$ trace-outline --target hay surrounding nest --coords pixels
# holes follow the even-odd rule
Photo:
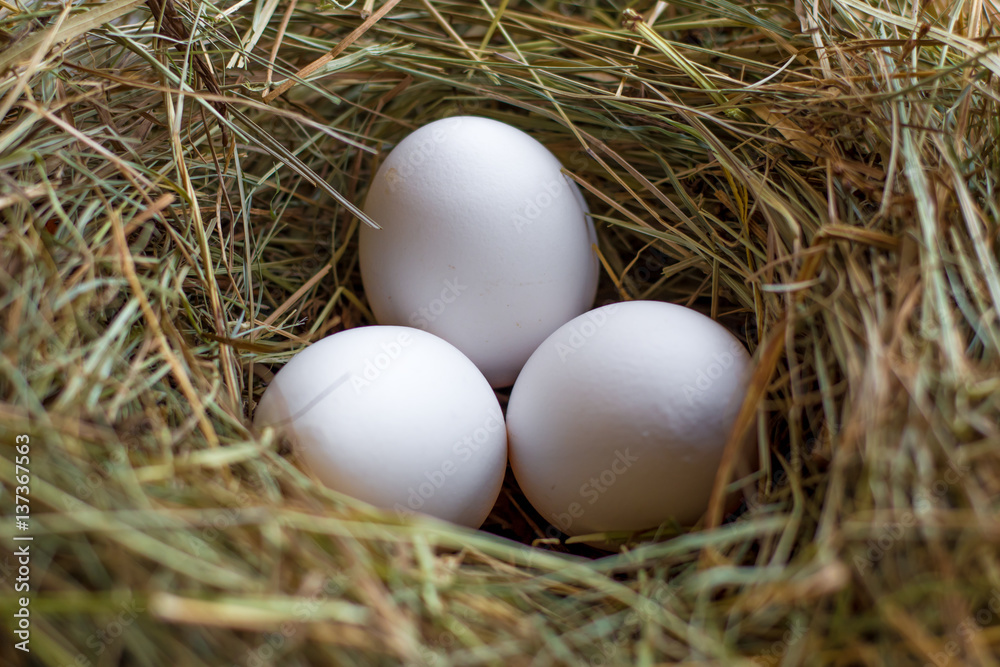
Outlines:
[[[3,0],[0,4],[0,439],[3,628],[10,629],[23,592],[16,592],[15,437],[30,434],[31,654],[5,629],[0,661],[12,665],[389,665],[709,664],[992,665],[1000,645],[1000,501],[1000,4],[995,0],[818,0],[769,4],[708,0],[627,6],[614,2],[406,0],[346,7],[295,0],[226,3],[168,0],[70,3]],[[759,435],[761,469],[739,514],[726,516],[717,503],[696,529],[606,557],[558,541],[510,485],[483,532],[376,512],[316,486],[276,442],[256,440],[246,425],[272,372],[310,340],[372,321],[358,278],[356,206],[382,156],[404,135],[428,121],[455,114],[480,114],[522,127],[548,146],[587,193],[605,264],[600,299],[650,298],[690,305],[722,321],[752,349],[759,368],[737,429]]]

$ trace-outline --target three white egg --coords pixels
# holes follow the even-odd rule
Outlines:
[[[257,407],[255,427],[274,426],[289,438],[306,467],[328,487],[370,503],[405,513],[417,511],[476,528],[484,521],[500,491],[509,451],[512,470],[528,500],[548,520],[568,535],[649,529],[669,519],[691,524],[704,512],[727,437],[747,389],[750,357],[734,336],[712,320],[690,309],[658,302],[628,302],[591,310],[598,276],[594,228],[576,184],[562,174],[559,161],[531,136],[502,123],[482,118],[458,117],[434,122],[407,136],[385,159],[371,185],[364,210],[382,229],[362,228],[359,257],[366,296],[380,325],[335,333],[300,352],[275,376]],[[492,388],[513,384],[505,422]]]

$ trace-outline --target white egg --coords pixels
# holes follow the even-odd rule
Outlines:
[[[474,364],[450,343],[428,333],[407,327],[371,326],[342,331],[317,342],[295,355],[275,376],[261,398],[253,421],[258,431],[269,424],[287,436],[306,470],[332,489],[375,505],[407,514],[419,512],[467,526],[478,528],[488,515],[498,495],[506,468],[506,436],[502,413],[493,390]]]
[[[601,307],[574,319],[547,338],[526,363],[513,388],[506,413],[512,470],[527,499],[552,524],[569,535],[649,529],[671,519],[690,526],[705,512],[727,438],[746,393],[750,374],[750,357],[739,341],[721,325],[693,310],[661,302],[635,301]]]
[[[363,225],[360,234],[360,267],[366,295],[378,323],[414,326],[443,337],[464,352],[480,369],[494,387],[509,386],[532,351],[558,327],[588,309],[594,300],[598,277],[594,227],[576,183],[561,173],[561,164],[542,144],[523,132],[501,122],[477,117],[453,117],[431,123],[410,134],[392,150],[375,174],[363,209],[383,228],[379,230]]]

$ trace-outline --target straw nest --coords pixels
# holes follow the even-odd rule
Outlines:
[[[0,652],[4,664],[86,665],[651,664],[993,664],[1000,641],[1000,566],[995,562],[1000,482],[1000,86],[1000,7],[995,0],[824,0],[762,4],[709,0],[652,4],[399,0],[346,7],[295,0],[226,3],[167,0],[67,3],[0,1],[0,443],[4,544],[14,546],[15,438],[30,435],[31,656],[9,634]],[[379,512],[316,486],[280,443],[247,430],[255,402],[275,370],[311,340],[372,321],[357,273],[357,206],[381,157],[408,132],[433,119],[471,113],[509,122],[545,142],[584,190],[598,228],[603,266],[600,300],[649,298],[690,305],[728,325],[752,350],[758,368],[735,432],[758,437],[760,473],[742,480],[720,473],[715,492],[743,487],[748,499],[734,515],[717,503],[690,531],[667,527],[607,558],[558,538],[509,483],[483,532]],[[3,547],[4,627],[19,605],[14,547]]]

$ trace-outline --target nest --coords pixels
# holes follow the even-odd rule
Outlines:
[[[0,446],[4,540],[32,535],[30,593],[17,590],[14,546],[0,555],[0,596],[8,619],[30,595],[30,655],[5,640],[0,659],[10,665],[346,665],[753,664],[933,665],[992,664],[1000,641],[1000,571],[995,560],[1000,500],[1000,9],[996,0],[915,1],[831,0],[758,4],[713,0],[660,3],[398,0],[354,6],[306,2],[119,1],[90,3],[0,2]],[[375,510],[314,484],[279,442],[249,432],[252,409],[274,371],[311,340],[373,321],[361,288],[357,258],[358,206],[381,159],[404,135],[430,121],[457,114],[489,116],[528,131],[556,154],[584,192],[597,225],[603,270],[599,301],[644,298],[689,305],[725,324],[752,350],[757,369],[735,432],[757,437],[760,472],[746,479],[720,473],[715,492],[744,488],[748,499],[732,514],[718,501],[693,528],[662,527],[608,556],[565,540],[532,511],[511,481],[482,531]],[[30,531],[14,525],[17,436],[30,436]]]

